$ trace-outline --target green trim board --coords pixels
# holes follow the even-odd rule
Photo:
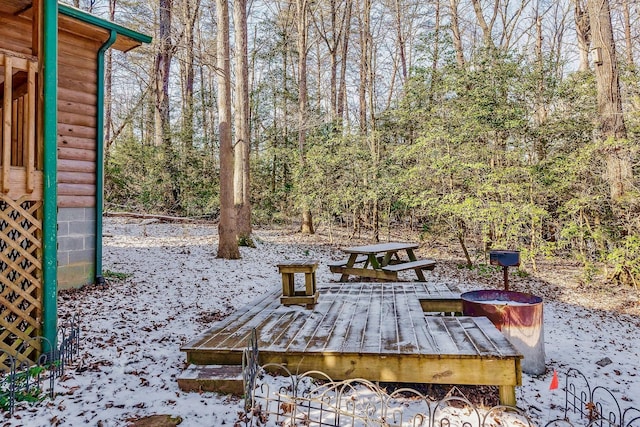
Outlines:
[[[104,118],[105,66],[105,52],[115,43],[117,36],[117,31],[111,28],[109,39],[100,47],[97,57],[98,64],[97,75],[97,121],[96,130],[97,134],[96,145],[96,219],[95,252],[95,284],[101,284],[105,281],[102,275],[102,226],[104,179]]]
[[[131,39],[137,42],[149,44],[152,40],[152,37],[135,31],[122,26],[110,21],[98,17],[76,8],[67,5],[59,4],[59,12],[64,15],[71,17],[88,24],[110,31],[114,31],[118,34]]]
[[[48,345],[56,347],[57,333],[57,127],[58,117],[57,113],[58,83],[58,5],[57,0],[43,0],[43,11],[42,66],[43,78],[43,175],[43,219],[42,223],[43,241],[43,328],[42,335],[46,338],[43,350],[46,353],[52,350]]]

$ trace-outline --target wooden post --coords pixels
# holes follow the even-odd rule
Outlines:
[[[38,64],[28,60],[28,82],[27,105],[27,121],[26,125],[27,129],[27,136],[26,140],[27,148],[27,154],[24,163],[26,170],[26,189],[28,193],[32,193],[34,189],[35,148],[36,140],[36,72]]]
[[[9,187],[11,163],[12,107],[12,99],[13,95],[12,90],[12,76],[13,74],[12,59],[9,55],[4,55],[4,65],[5,69],[4,78],[4,87],[3,114],[3,134],[2,157],[2,175],[1,179],[2,183],[2,190],[5,194],[9,192]]]
[[[500,404],[507,406],[513,406],[513,407],[517,406],[515,390],[515,386],[506,386],[502,385],[498,386],[499,390],[499,396]]]

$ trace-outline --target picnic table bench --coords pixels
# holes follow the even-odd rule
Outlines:
[[[414,270],[419,281],[426,281],[422,269],[433,270],[436,261],[426,259],[418,260],[413,250],[420,246],[414,243],[389,242],[385,243],[345,248],[341,250],[349,255],[349,259],[329,263],[330,272],[341,274],[340,282],[346,282],[350,275],[390,281],[397,281],[399,271]],[[408,259],[403,258],[398,254],[405,251]],[[365,263],[361,266],[355,266],[355,265]]]
[[[425,259],[421,260],[391,264],[383,267],[382,268],[383,271],[392,272],[398,272],[407,270],[412,269],[423,269],[434,270],[436,263],[434,260]]]

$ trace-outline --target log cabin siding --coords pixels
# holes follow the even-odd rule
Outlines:
[[[97,165],[96,138],[102,134],[97,128],[100,121],[96,116],[99,110],[97,90],[98,52],[111,35],[116,35],[115,43],[110,47],[124,52],[151,41],[149,37],[60,3],[58,10],[58,52],[57,149],[57,284],[58,288],[75,287],[94,282],[101,274],[101,224],[98,220],[102,210],[96,207],[96,191],[101,190],[96,175]],[[36,30],[33,21],[34,10],[32,0],[0,0],[0,107],[0,115],[7,124],[0,127],[2,134],[0,172],[3,189],[10,188],[5,196],[16,200],[28,193],[40,201],[43,193],[42,170],[33,170],[33,160],[37,159],[36,169],[42,169],[42,134],[36,135],[40,149],[32,144],[34,133],[28,129],[42,129],[42,121],[36,128],[35,117],[41,109],[37,107],[37,74],[38,58],[33,56],[37,43],[31,33]],[[2,88],[4,79],[9,82],[6,88]],[[3,168],[2,163],[12,166]],[[31,141],[26,149],[24,143]]]
[[[27,55],[31,55],[32,51],[31,46],[32,42],[31,31],[31,21],[19,18],[11,15],[1,14],[0,17],[0,48]]]
[[[96,179],[95,174],[96,149],[97,75],[97,52],[107,36],[107,32],[95,30],[91,32],[88,28],[75,29],[71,32],[71,26],[75,21],[68,19],[61,19],[59,33],[59,51],[58,56],[59,66],[58,89],[58,207],[89,208],[95,206]],[[0,48],[26,55],[32,55],[31,20],[24,17],[0,14]],[[13,132],[20,132],[17,127]]]
[[[58,133],[58,208],[89,208],[95,206],[96,182],[95,175],[97,123],[96,117],[97,89],[97,52],[103,43],[61,30],[59,34],[59,54]]]

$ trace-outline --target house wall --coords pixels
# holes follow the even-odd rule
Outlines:
[[[95,201],[96,187],[95,182],[96,162],[97,61],[98,42],[60,30],[59,37],[58,117],[58,283],[60,289],[75,287],[93,283],[95,278],[95,234],[96,218]]]
[[[59,32],[58,105],[58,169],[57,173],[58,205],[58,282],[60,288],[81,286],[94,281],[95,269],[95,203],[96,187],[95,174],[96,170],[97,52],[106,38],[105,32],[96,32],[93,40],[89,35],[75,33],[70,20],[61,20]],[[23,17],[0,14],[0,48],[28,55],[32,55],[31,20]]]

